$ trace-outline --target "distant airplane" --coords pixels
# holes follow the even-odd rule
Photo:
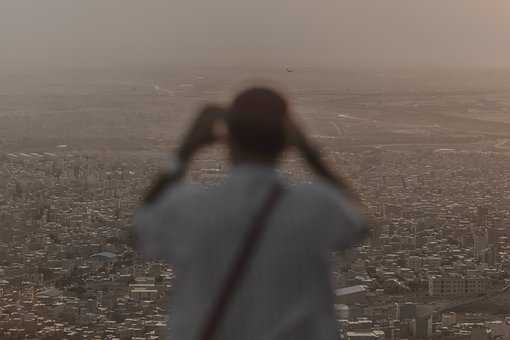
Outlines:
[[[293,72],[293,69],[292,69],[288,67],[287,66],[286,71],[290,73]]]

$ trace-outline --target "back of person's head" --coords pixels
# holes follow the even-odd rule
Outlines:
[[[287,143],[287,133],[286,133],[288,114],[288,109],[286,100],[274,90],[263,87],[254,87],[243,91],[234,99],[232,104],[226,115],[226,123],[228,131],[230,146],[237,153],[241,153],[246,157],[251,156],[268,159],[277,159],[281,154],[285,148]]]
[[[322,160],[318,149],[312,144],[290,116],[287,102],[284,97],[272,89],[263,87],[254,87],[243,91],[235,98],[226,113],[225,120],[228,132],[230,151],[235,161],[259,161],[274,162],[278,160],[286,148],[290,146],[295,147],[316,174],[341,189],[350,192],[350,187],[344,179],[336,175]]]

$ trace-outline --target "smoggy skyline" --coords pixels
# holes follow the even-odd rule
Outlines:
[[[439,0],[419,1],[397,0],[382,1],[364,0],[262,0],[254,1],[218,0],[214,1],[182,0],[152,0],[143,2],[134,0],[82,1],[48,0],[0,0],[0,69],[71,68],[138,64],[143,65],[159,64],[223,66],[231,64],[240,65],[272,65],[279,64],[330,67],[395,67],[434,66],[461,67],[510,67],[510,3],[505,0]]]

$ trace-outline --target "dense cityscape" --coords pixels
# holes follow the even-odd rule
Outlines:
[[[460,340],[507,339],[510,334],[510,211],[510,154],[504,132],[505,124],[446,116],[439,126],[416,114],[404,121],[402,112],[432,111],[437,115],[448,111],[485,110],[490,104],[493,111],[508,112],[508,103],[483,91],[474,94],[445,91],[421,96],[419,92],[393,95],[353,93],[337,87],[315,90],[315,84],[299,78],[289,96],[295,96],[297,109],[329,163],[350,181],[366,207],[372,226],[370,238],[358,247],[333,255],[335,301],[340,339],[359,340],[437,339]],[[108,93],[93,94],[104,110],[117,100],[124,113],[110,118],[127,126],[111,125],[111,141],[100,142],[87,132],[103,122],[90,121],[84,136],[44,135],[56,129],[60,116],[48,116],[50,121],[33,137],[27,123],[33,128],[46,116],[17,118],[7,112],[1,118],[5,124],[0,147],[0,339],[163,339],[168,319],[172,317],[171,299],[174,276],[171,266],[165,263],[148,261],[140,256],[132,241],[133,216],[150,181],[165,165],[179,133],[177,127],[167,134],[161,131],[174,125],[182,126],[187,118],[162,118],[168,107],[181,112],[220,93],[219,86],[205,83],[212,76],[206,75],[187,84],[175,79],[175,98],[161,93],[168,85],[127,86],[124,95],[108,100]],[[212,149],[195,161],[187,180],[208,185],[218,184],[228,172],[228,160],[222,149]],[[294,183],[315,180],[297,156],[291,153],[284,160],[282,170]],[[126,147],[119,146],[119,136],[137,135],[144,124],[145,144],[134,150],[126,137]],[[45,109],[54,110],[61,100],[72,100],[73,96],[50,96]],[[83,112],[88,100],[81,98],[80,107],[65,109]],[[470,130],[447,124],[473,124]],[[143,113],[128,110],[144,110],[142,103],[152,103]],[[400,112],[402,120],[391,121]],[[76,120],[81,124],[87,119],[82,116]],[[136,97],[142,102],[133,108]],[[20,104],[13,98],[12,107]]]

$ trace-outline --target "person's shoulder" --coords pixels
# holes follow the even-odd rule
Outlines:
[[[204,191],[203,187],[197,184],[190,183],[186,183],[178,183],[166,189],[162,194],[161,201],[166,202],[172,203],[179,202],[184,202],[195,199],[201,195],[202,195]]]
[[[325,213],[329,213],[341,211],[348,209],[349,205],[346,193],[343,192],[334,186],[324,181],[317,180],[311,183],[302,183],[295,186],[291,189],[293,192],[292,196],[298,201],[310,208],[313,207]]]
[[[295,190],[296,194],[302,195],[310,198],[311,199],[323,201],[334,201],[336,202],[344,200],[346,196],[345,193],[340,190],[331,184],[324,181],[319,180],[309,183],[301,183],[293,187],[293,190]]]

